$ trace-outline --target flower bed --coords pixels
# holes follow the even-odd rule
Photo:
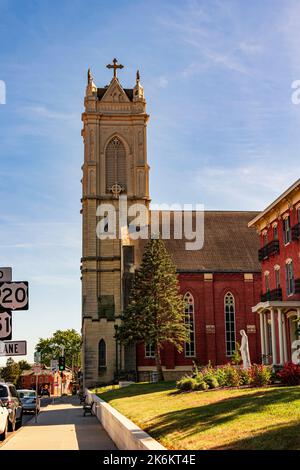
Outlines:
[[[205,391],[209,389],[254,386],[259,387],[268,385],[271,383],[272,373],[272,367],[270,366],[253,364],[249,369],[240,368],[227,363],[226,365],[216,367],[208,366],[200,370],[196,369],[192,376],[185,376],[178,380],[176,384],[177,388],[181,391]]]

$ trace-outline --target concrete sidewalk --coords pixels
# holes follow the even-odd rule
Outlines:
[[[1,450],[110,450],[117,449],[95,416],[83,416],[82,406],[78,405],[78,397],[64,397],[60,399],[56,399],[54,405],[49,405],[40,412],[37,423],[32,420],[23,427],[0,448]]]

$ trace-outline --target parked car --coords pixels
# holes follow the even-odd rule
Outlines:
[[[40,410],[40,399],[37,395],[35,390],[31,390],[23,389],[21,390],[17,390],[18,395],[23,407],[23,412],[35,412],[37,408],[37,412],[41,411]]]
[[[1,400],[0,401],[0,441],[2,441],[6,439],[8,428],[9,413],[7,408]]]
[[[18,396],[17,391],[14,385],[9,383],[0,382],[0,399],[5,406],[7,407],[9,415],[8,416],[8,430],[13,431],[18,428],[22,425],[23,410],[21,402]]]

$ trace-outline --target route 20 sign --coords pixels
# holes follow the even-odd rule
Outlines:
[[[14,310],[28,310],[28,282],[0,282],[0,306],[5,309]]]
[[[10,311],[3,311],[1,312],[0,313],[0,341],[9,340],[12,338],[12,315]]]

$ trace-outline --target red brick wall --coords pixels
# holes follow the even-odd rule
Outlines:
[[[235,296],[236,341],[240,342],[239,330],[244,329],[247,333],[247,325],[256,325],[256,333],[248,333],[250,354],[252,362],[261,362],[260,354],[259,319],[258,314],[253,314],[251,308],[259,302],[261,289],[261,273],[255,273],[253,281],[244,281],[244,273],[215,273],[212,281],[204,281],[204,274],[183,273],[179,275],[181,293],[184,294],[189,291],[194,296],[195,310],[196,362],[202,365],[207,364],[209,360],[214,364],[226,364],[230,359],[226,357],[224,299],[225,294],[229,291]],[[169,369],[179,366],[189,365],[193,364],[193,359],[184,357],[184,353],[178,353],[172,345],[166,345],[162,351],[162,363]],[[137,366],[147,366],[154,365],[154,360],[145,358],[144,345],[140,344],[137,348]],[[215,334],[206,332],[206,325],[215,325]]]
[[[294,241],[292,240],[288,245],[284,245],[283,232],[283,219],[277,219],[278,227],[278,236],[280,248],[279,253],[271,256],[262,262],[262,273],[269,270],[270,291],[276,288],[274,265],[280,265],[280,281],[283,294],[283,300],[300,300],[300,294],[296,294],[288,297],[286,290],[286,279],[285,268],[286,260],[290,257],[293,261],[294,277],[299,280],[300,276],[300,262],[299,258],[300,252],[300,244],[299,240]],[[290,216],[291,226],[297,225],[298,221],[297,211],[294,207],[290,212]],[[273,228],[270,226],[267,233],[269,242],[273,241]],[[264,276],[262,276],[262,292],[266,291],[264,280]],[[263,246],[263,237],[261,234],[261,246]],[[271,225],[273,224],[274,220]]]

